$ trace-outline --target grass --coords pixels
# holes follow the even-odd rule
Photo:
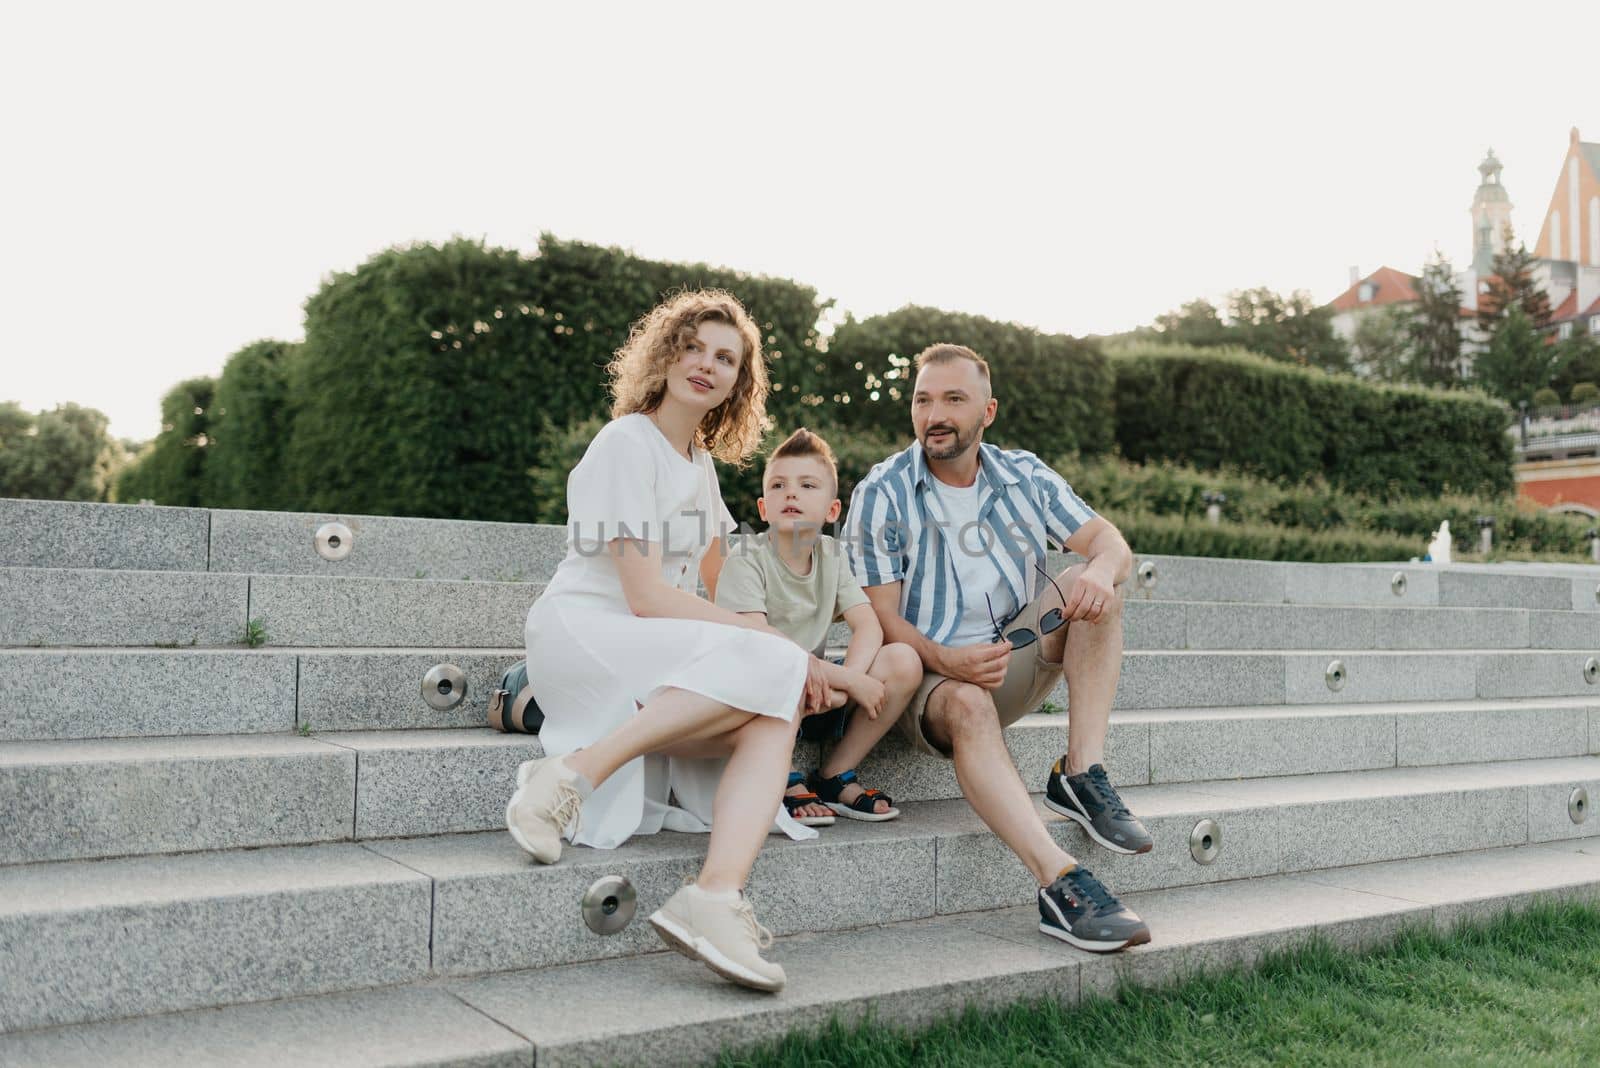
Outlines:
[[[241,643],[250,648],[259,648],[267,642],[268,636],[265,626],[260,619],[252,619],[247,621]]]
[[[1546,905],[1447,935],[1410,930],[1379,951],[1352,955],[1320,941],[1267,957],[1255,971],[1232,970],[1151,990],[1125,987],[1112,999],[1094,998],[1073,1009],[1045,1002],[992,1011],[973,1011],[914,1035],[872,1023],[845,1028],[836,1022],[817,1036],[792,1035],[776,1045],[722,1055],[722,1068],[893,1068],[904,1065],[1017,1066],[1318,1065],[1600,1065],[1600,908],[1567,903]]]

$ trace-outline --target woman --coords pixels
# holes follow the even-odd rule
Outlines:
[[[530,684],[546,718],[540,734],[549,757],[522,765],[507,812],[508,828],[519,845],[545,864],[559,859],[564,834],[577,843],[612,849],[637,832],[711,830],[703,869],[649,918],[664,942],[737,983],[772,992],[783,987],[783,969],[759,955],[772,939],[741,894],[754,860],[778,812],[799,715],[818,708],[826,697],[821,664],[775,632],[695,595],[697,576],[713,595],[726,549],[706,552],[733,523],[720,495],[712,457],[738,462],[750,456],[761,438],[768,382],[757,328],[735,298],[717,290],[677,295],[639,321],[611,363],[612,420],[596,436],[568,480],[569,552],[529,614],[526,630]]]

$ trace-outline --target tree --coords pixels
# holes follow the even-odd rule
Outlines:
[[[1556,344],[1559,354],[1559,368],[1550,385],[1562,394],[1569,395],[1578,383],[1587,382],[1600,383],[1600,336],[1576,334],[1572,337]]]
[[[288,363],[300,347],[283,341],[265,340],[251,343],[229,358],[217,383],[213,413],[207,433],[210,440],[204,468],[205,502],[210,507],[269,509],[290,508],[296,502],[285,491],[281,460],[290,424],[287,396]]]
[[[1409,333],[1413,351],[1412,374],[1415,380],[1426,384],[1446,387],[1459,385],[1461,380],[1461,291],[1455,280],[1451,265],[1441,252],[1424,267],[1417,289],[1419,299],[1409,325]]]
[[[162,397],[162,430],[117,480],[117,499],[123,501],[149,500],[161,505],[204,506],[204,464],[210,440],[207,434],[216,381],[209,377],[197,377],[178,383]]]
[[[1387,305],[1364,314],[1357,321],[1351,343],[1352,368],[1358,376],[1388,383],[1412,381],[1414,366],[1410,328],[1411,310],[1403,305]]]
[[[1478,355],[1474,368],[1474,381],[1487,391],[1514,406],[1531,400],[1535,392],[1546,388],[1553,379],[1560,365],[1562,354],[1557,346],[1548,342],[1537,330],[1519,304],[1510,304],[1490,339],[1487,350]]]
[[[1350,351],[1333,329],[1331,308],[1317,306],[1305,291],[1295,291],[1286,298],[1264,287],[1234,291],[1229,298],[1229,320],[1236,344],[1270,358],[1331,371],[1349,371]]]
[[[1157,340],[1203,347],[1242,347],[1270,359],[1334,371],[1349,371],[1351,354],[1347,345],[1333,330],[1331,309],[1316,306],[1307,293],[1298,290],[1286,297],[1264,287],[1232,291],[1227,298],[1227,318],[1210,302],[1199,298],[1158,317],[1151,326],[1138,330],[1130,340]]]
[[[1185,304],[1178,309],[1158,316],[1153,325],[1140,333],[1151,332],[1176,343],[1200,346],[1220,346],[1234,343],[1233,335],[1216,306],[1203,299],[1196,299]]]
[[[97,410],[69,403],[31,416],[14,403],[0,404],[0,496],[25,498],[96,501],[106,499],[110,481],[123,457],[122,449],[107,435],[108,418]]]
[[[1488,287],[1478,302],[1477,319],[1486,334],[1492,335],[1510,307],[1520,307],[1536,330],[1547,326],[1551,313],[1549,297],[1533,276],[1534,258],[1523,243],[1512,244],[1512,231],[1508,223],[1505,233],[1505,248],[1493,260],[1494,276],[1488,280]]]

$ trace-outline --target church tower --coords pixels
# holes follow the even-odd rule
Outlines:
[[[1473,225],[1473,251],[1472,270],[1480,279],[1493,274],[1493,258],[1505,249],[1505,239],[1512,208],[1508,195],[1500,180],[1502,165],[1491,148],[1478,167],[1481,178],[1471,209]]]

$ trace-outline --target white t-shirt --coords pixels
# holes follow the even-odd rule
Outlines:
[[[579,596],[606,602],[619,613],[628,611],[619,573],[605,543],[617,537],[662,544],[662,579],[690,593],[697,592],[699,562],[711,544],[733,530],[733,520],[723,502],[712,455],[695,446],[693,462],[677,452],[647,415],[635,412],[604,425],[568,478],[568,552],[545,589],[544,597]]]
[[[980,499],[978,481],[967,487],[950,486],[933,476],[932,485],[937,496],[937,507],[944,513],[942,533],[952,555],[956,577],[962,593],[963,609],[958,627],[947,644],[958,647],[994,641],[994,622],[1006,622],[1019,608],[1005,583],[997,580],[996,565],[988,558],[994,534],[979,524]]]

